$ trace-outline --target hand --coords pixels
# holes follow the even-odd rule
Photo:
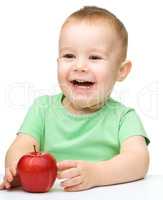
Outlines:
[[[98,175],[97,169],[97,165],[93,163],[91,163],[84,161],[68,160],[66,161],[62,161],[58,163],[57,162],[58,171],[57,178],[60,179],[65,179],[65,180],[61,182],[61,186],[63,187],[65,191],[78,191],[91,188],[97,186],[97,173]]]
[[[18,178],[16,167],[17,166],[16,163],[13,163],[11,166],[6,168],[5,171],[5,175],[3,179],[3,181],[0,185],[0,190],[4,189],[8,189],[7,190],[13,187],[15,187],[19,185],[20,185],[19,176]]]

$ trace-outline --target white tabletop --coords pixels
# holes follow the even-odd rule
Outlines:
[[[54,185],[54,187],[49,191],[51,192],[43,193],[29,193],[24,191],[20,188],[17,188],[9,191],[5,190],[1,190],[0,193],[0,200],[29,200],[27,199],[33,200],[37,199],[38,200],[93,200],[99,199],[104,200],[162,200],[163,198],[163,175],[150,175],[145,178],[145,179],[138,181],[130,183],[102,187],[98,187],[84,191],[76,192],[67,192],[63,191],[61,187],[59,185],[59,181],[57,180]]]

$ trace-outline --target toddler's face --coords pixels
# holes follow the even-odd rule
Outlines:
[[[82,22],[76,21],[78,22],[70,22],[64,26],[61,32],[59,44],[58,74],[58,78],[60,86],[64,94],[67,101],[77,108],[81,108],[92,107],[98,104],[103,103],[110,94],[113,87],[117,78],[117,75],[120,63],[119,60],[121,49],[120,43],[117,35],[114,29],[110,25],[110,30],[105,23],[99,23],[101,22],[94,23]]]

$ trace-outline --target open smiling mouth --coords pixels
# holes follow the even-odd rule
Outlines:
[[[83,88],[87,89],[92,88],[95,84],[96,83],[91,81],[77,80],[73,80],[71,81],[70,81],[72,85],[76,88],[82,88],[85,89]]]

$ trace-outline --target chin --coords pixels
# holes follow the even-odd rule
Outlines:
[[[97,98],[90,97],[86,96],[74,96],[76,97],[71,97],[71,100],[72,104],[76,105],[78,107],[83,109],[86,108],[91,108],[91,107],[96,105],[100,103],[99,102]]]
[[[77,105],[79,107],[84,108],[90,106],[90,100],[89,102],[87,98],[80,97],[82,98],[78,97],[74,97],[72,98],[71,99],[72,104]]]

